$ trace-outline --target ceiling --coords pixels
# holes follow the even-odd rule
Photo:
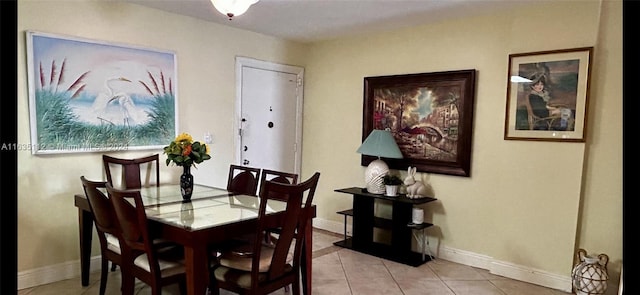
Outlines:
[[[209,0],[111,0],[111,1],[132,3],[165,11],[193,17],[207,21],[290,40],[307,43],[366,33],[371,33],[430,23],[455,18],[477,15],[544,0],[262,0],[251,6],[247,12],[230,20],[215,9]]]

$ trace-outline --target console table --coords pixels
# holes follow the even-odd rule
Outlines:
[[[438,200],[434,198],[427,197],[412,199],[403,194],[395,197],[389,197],[382,194],[370,194],[366,189],[357,187],[343,188],[334,191],[353,195],[353,209],[336,212],[345,216],[345,239],[334,243],[335,245],[405,264],[413,266],[418,266],[430,260],[431,256],[425,258],[424,253],[418,253],[411,250],[412,230],[416,229],[420,230],[434,225],[426,222],[419,224],[412,224],[412,206]],[[374,216],[374,203],[376,199],[392,201],[392,218],[388,219]],[[391,240],[390,244],[374,242],[373,237],[374,227],[391,231]],[[351,237],[346,236],[346,216],[353,216]]]

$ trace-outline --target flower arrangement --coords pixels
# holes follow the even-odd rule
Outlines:
[[[210,147],[197,141],[194,141],[191,135],[187,133],[180,133],[169,145],[164,147],[164,154],[167,154],[166,165],[168,166],[172,161],[175,165],[189,167],[193,166],[211,158],[210,154]]]

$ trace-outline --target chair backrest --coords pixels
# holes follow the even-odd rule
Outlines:
[[[261,184],[260,185],[260,191],[261,191],[266,182],[269,181],[287,184],[296,184],[298,180],[298,175],[294,173],[291,173],[273,170],[266,169],[262,169],[260,180]],[[274,197],[278,197],[275,194]]]
[[[184,261],[184,252],[183,247],[171,242],[156,238],[150,232],[148,221],[141,195],[139,190],[122,190],[113,188],[111,184],[107,183],[106,188],[115,211],[120,229],[120,243],[123,255],[123,263],[127,266],[122,268],[122,294],[133,294],[134,288],[134,277],[151,286],[151,294],[161,294],[162,286],[176,283],[180,284],[181,295],[186,293]]]
[[[144,253],[147,254],[152,275],[159,275],[159,267],[157,258],[153,249],[153,243],[149,233],[146,213],[139,190],[122,190],[114,188],[111,184],[107,183],[106,188],[120,226],[121,247],[123,248],[123,252],[127,254],[127,257],[132,258]]]
[[[80,178],[91,210],[93,214],[96,228],[98,233],[102,232],[116,235],[119,228],[113,207],[109,199],[99,188],[106,188],[106,182],[100,181],[91,181],[82,176]]]
[[[297,235],[304,235],[306,227],[312,211],[312,202],[320,175],[317,171],[314,175],[304,182],[297,184],[287,184],[270,181],[266,181],[259,195],[260,201],[260,205],[258,213],[258,225],[256,239],[253,244],[252,271],[252,283],[255,283],[257,288],[260,260],[260,247],[262,246],[263,234],[266,229],[276,227],[281,229],[277,240],[275,244],[272,259],[267,273],[269,278],[278,278],[287,271],[289,259],[289,252],[294,242],[293,251],[293,267],[295,272],[299,271],[301,253],[304,237]],[[272,199],[283,200],[287,201],[287,206],[283,216],[276,218],[266,212],[267,202]]]
[[[257,195],[258,190],[258,186],[260,174],[260,168],[256,168],[231,164],[230,166],[227,185],[227,190],[234,193],[250,195]]]
[[[155,173],[155,186],[160,186],[159,158],[159,154],[154,154],[154,155],[143,157],[130,159],[118,158],[106,155],[103,155],[103,164],[107,180],[112,186],[132,189],[141,188],[144,183],[141,181],[143,173],[145,178],[144,186],[147,187],[151,185],[151,175]],[[114,183],[114,175],[120,175],[119,183]],[[141,165],[147,164],[146,169],[141,169]]]

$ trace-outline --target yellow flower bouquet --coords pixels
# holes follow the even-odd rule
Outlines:
[[[203,161],[211,159],[209,146],[198,141],[194,141],[191,135],[187,133],[180,133],[169,145],[164,147],[164,154],[167,154],[166,164],[167,166],[172,162],[176,165],[190,167],[203,162]]]

